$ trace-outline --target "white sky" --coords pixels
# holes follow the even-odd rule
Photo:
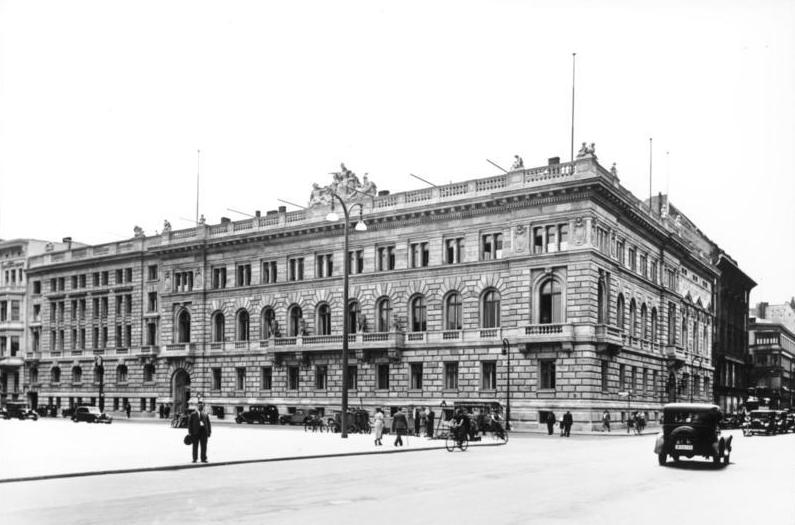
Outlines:
[[[276,209],[279,198],[306,205],[313,181],[326,185],[341,161],[361,176],[366,171],[379,188],[400,191],[424,186],[408,172],[442,183],[498,174],[486,157],[508,168],[515,153],[524,156],[526,166],[542,166],[551,155],[569,160],[571,53],[577,51],[576,144],[595,141],[600,162],[607,167],[616,161],[622,183],[642,199],[648,195],[648,138],[654,137],[654,192],[670,190],[672,201],[759,283],[751,300],[781,302],[795,294],[795,1],[727,2],[519,2],[308,1],[274,2],[0,0],[0,237],[59,240],[66,235],[91,244],[131,237],[134,224],[153,235],[167,217],[175,228],[189,227],[195,212],[196,149],[201,149],[201,211],[212,224],[233,212]]]

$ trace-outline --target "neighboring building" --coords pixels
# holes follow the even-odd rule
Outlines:
[[[795,313],[795,309],[792,303],[771,306],[766,303],[759,303],[753,313],[759,317],[751,317],[750,328],[750,350],[753,366],[749,388],[749,400],[753,403],[757,403],[775,408],[793,408],[793,391],[795,387],[795,332],[790,321]],[[771,313],[775,319],[764,318]]]
[[[716,318],[715,344],[713,348],[713,361],[715,368],[715,402],[726,412],[736,412],[743,403],[746,396],[752,366],[748,346],[749,337],[748,324],[748,315],[750,291],[757,284],[740,269],[736,262],[725,253],[719,252],[717,265],[720,273],[717,283],[716,300],[717,305]]]
[[[41,357],[29,370],[40,378],[36,388],[41,403],[64,404],[95,401],[102,381],[107,408],[119,409],[128,401],[135,413],[154,414],[162,403],[178,411],[198,395],[219,415],[257,403],[274,403],[283,411],[316,406],[329,412],[340,410],[342,322],[350,324],[350,405],[363,407],[438,406],[443,401],[506,401],[506,382],[510,372],[512,418],[515,428],[536,428],[549,411],[572,411],[577,429],[599,427],[603,409],[621,421],[629,411],[642,410],[653,420],[665,402],[712,400],[712,352],[718,267],[713,263],[715,246],[673,207],[641,202],[620,185],[616,172],[599,166],[592,148],[583,147],[573,164],[551,159],[546,167],[513,170],[508,174],[396,194],[380,192],[345,168],[333,178],[337,193],[362,202],[367,231],[351,231],[349,253],[343,254],[342,224],[327,222],[328,196],[316,185],[309,209],[289,213],[282,209],[249,219],[172,231],[168,223],[161,234],[147,237],[138,229],[134,238],[113,243],[44,254],[30,260],[29,281],[35,290],[30,307],[41,312]],[[342,320],[342,272],[346,258],[350,261],[350,319]],[[95,366],[95,356],[102,356],[104,369]],[[509,372],[503,341],[511,353]]]
[[[0,406],[4,406],[7,400],[18,400],[24,398],[23,378],[26,349],[30,352],[38,351],[40,341],[35,333],[28,333],[29,322],[35,319],[26,315],[27,307],[26,278],[27,260],[30,256],[37,255],[56,248],[63,249],[66,244],[27,239],[0,240]]]

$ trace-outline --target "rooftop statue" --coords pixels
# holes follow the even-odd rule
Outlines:
[[[589,147],[586,142],[583,142],[581,148],[577,154],[577,158],[582,158],[587,156],[591,156],[596,157],[595,152],[595,143],[591,143]]]
[[[522,158],[518,155],[514,155],[515,159],[511,167],[511,170],[519,170],[524,168],[524,163]]]
[[[171,231],[171,225],[169,221],[168,220],[164,220],[163,233],[167,233]]]
[[[134,237],[137,238],[144,237],[144,233],[143,229],[139,226],[135,225],[137,226],[134,226]]]
[[[360,181],[356,174],[346,167],[344,163],[340,163],[340,171],[330,173],[334,176],[331,185],[323,187],[317,183],[313,183],[312,191],[310,196],[309,207],[314,207],[320,205],[331,205],[332,193],[336,194],[344,200],[358,200],[366,196],[375,197],[377,192],[376,185],[369,180],[368,174],[364,174],[363,181]]]

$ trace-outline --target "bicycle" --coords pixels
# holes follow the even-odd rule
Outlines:
[[[469,444],[468,438],[465,432],[459,432],[456,427],[451,427],[447,433],[445,440],[445,446],[448,452],[453,452],[456,448],[460,448],[461,451],[466,451]]]

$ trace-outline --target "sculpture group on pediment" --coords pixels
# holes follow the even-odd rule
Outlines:
[[[310,198],[309,207],[321,205],[330,205],[332,198],[332,194],[335,194],[344,200],[358,200],[364,197],[375,197],[377,192],[376,185],[369,180],[368,174],[365,174],[361,182],[357,175],[341,163],[340,170],[332,173],[333,179],[331,184],[324,187],[314,182]]]
[[[139,238],[144,237],[144,233],[143,229],[139,226],[135,225],[137,226],[134,226],[134,236],[135,238]]]
[[[595,143],[591,143],[589,147],[586,142],[583,142],[581,148],[577,154],[577,158],[580,158],[588,156],[595,156]]]
[[[524,163],[522,158],[518,155],[514,155],[514,159],[515,159],[511,167],[511,170],[519,170],[524,168]]]

